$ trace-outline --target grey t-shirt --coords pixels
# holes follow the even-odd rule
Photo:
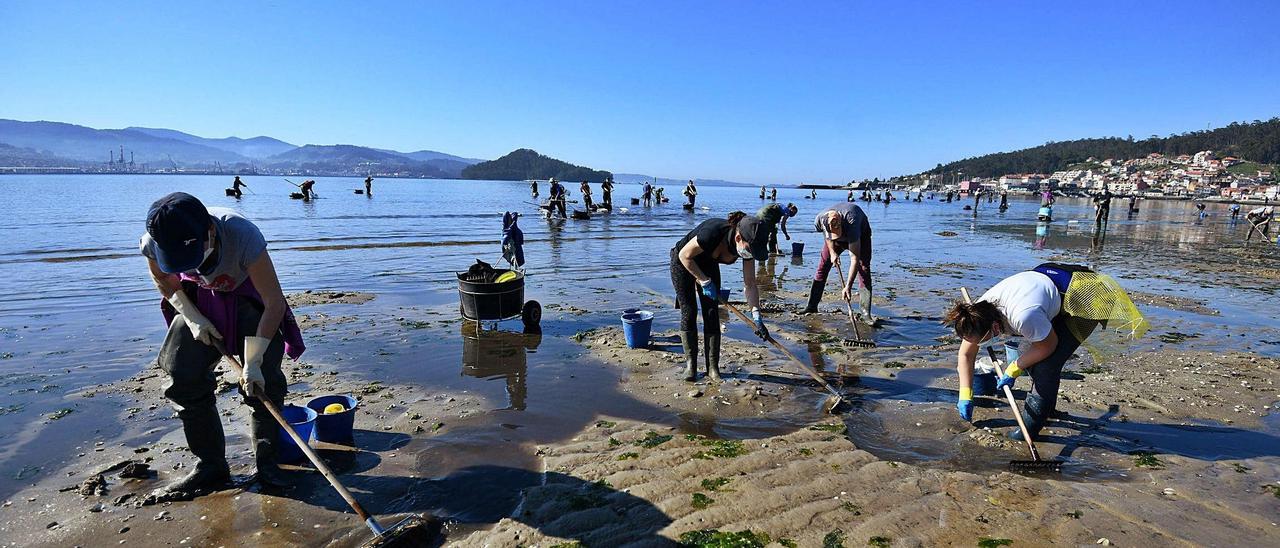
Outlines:
[[[218,244],[216,255],[217,263],[211,271],[203,274],[193,271],[187,273],[198,278],[200,287],[221,291],[232,291],[239,287],[248,277],[247,268],[266,250],[267,244],[260,230],[252,222],[230,209],[213,207],[207,209],[215,224]],[[155,259],[154,242],[149,234],[144,233],[140,240],[140,250],[143,255]]]
[[[849,243],[860,240],[865,213],[857,204],[846,202],[842,202],[824,210],[815,217],[815,231],[824,232],[824,224],[829,212],[834,211],[842,217],[842,235],[835,241]]]

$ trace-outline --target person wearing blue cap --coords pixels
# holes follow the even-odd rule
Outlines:
[[[756,283],[754,261],[768,259],[766,223],[739,210],[729,214],[728,219],[711,219],[704,221],[677,242],[670,252],[670,271],[676,295],[676,306],[681,312],[681,339],[686,358],[684,374],[687,381],[696,380],[698,342],[696,317],[699,305],[702,309],[704,349],[708,380],[718,383],[721,379],[719,365],[721,330],[718,303],[723,300],[720,291],[720,265],[735,263],[739,258],[743,259],[743,278],[747,303],[750,307],[756,335],[768,341],[768,331],[761,316],[759,305],[759,293]]]
[[[263,235],[253,223],[228,208],[206,208],[197,198],[181,192],[168,195],[151,204],[139,251],[147,257],[151,276],[164,301],[162,307],[170,326],[156,361],[169,377],[163,392],[176,408],[189,448],[199,461],[191,473],[162,489],[162,494],[174,498],[193,497],[225,486],[230,479],[223,430],[216,404],[217,366],[222,353],[213,346],[215,339],[221,340],[229,352],[240,354],[244,369],[240,379],[241,392],[252,409],[252,431],[258,481],[266,487],[285,487],[289,482],[278,466],[279,428],[259,398],[268,398],[278,406],[283,404],[287,382],[280,365],[284,355],[297,359],[305,349],[299,329],[286,302]]]

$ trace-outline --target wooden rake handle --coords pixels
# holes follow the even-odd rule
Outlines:
[[[1038,461],[1042,460],[1021,415],[1021,411],[1017,404],[1013,394],[1009,386],[1004,386],[1003,390],[1009,405],[1013,411],[1016,421],[1032,456],[1033,460]],[[986,349],[997,373],[997,378],[1004,378],[1004,373],[998,363],[993,349],[988,345]],[[967,288],[962,287],[961,291],[966,304],[973,304]]]
[[[277,406],[269,398],[255,396],[264,406],[282,427],[317,469],[355,512],[376,534],[381,535],[383,531],[352,495],[308,444],[289,424]],[[244,369],[238,359],[229,353],[223,341],[214,338],[213,345],[223,356],[230,363],[233,373],[239,376]]]

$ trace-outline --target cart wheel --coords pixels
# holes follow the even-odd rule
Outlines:
[[[538,331],[540,328],[540,321],[542,312],[541,305],[536,301],[531,300],[525,303],[522,309],[521,316],[526,331]]]

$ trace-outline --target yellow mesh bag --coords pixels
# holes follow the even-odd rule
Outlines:
[[[1129,296],[1114,279],[1107,275],[1094,272],[1074,272],[1063,300],[1063,312],[1071,316],[1066,323],[1073,336],[1100,362],[1120,351],[1126,343],[1142,336],[1149,329],[1149,325]],[[1095,336],[1089,337],[1099,324],[1103,329]]]

